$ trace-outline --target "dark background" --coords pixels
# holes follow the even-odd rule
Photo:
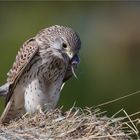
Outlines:
[[[79,68],[77,71],[78,79],[72,78],[65,86],[60,99],[59,106],[64,106],[64,109],[68,109],[73,106],[74,102],[76,102],[76,106],[83,107],[87,106],[90,107],[134,92],[140,90],[140,3],[127,2],[0,2],[0,85],[4,84],[6,80],[6,74],[10,68],[15,58],[16,54],[23,42],[33,36],[42,29],[56,24],[60,25],[69,26],[76,30],[81,38],[82,44],[82,48],[80,53],[81,61]],[[108,110],[107,116],[111,116],[123,107],[129,115],[138,111],[139,111],[140,105],[140,94],[136,95],[105,106],[101,107],[102,110]],[[3,99],[1,99],[1,112],[3,109]]]

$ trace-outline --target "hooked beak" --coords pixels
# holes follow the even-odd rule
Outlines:
[[[67,54],[70,60],[72,60],[74,56],[74,55],[72,51],[68,51]]]

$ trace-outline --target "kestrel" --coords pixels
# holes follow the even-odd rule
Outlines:
[[[5,109],[1,117],[1,122],[6,123],[10,121],[10,120],[27,112],[32,113],[36,112],[39,108],[43,109],[48,110],[55,108],[59,98],[61,89],[63,84],[70,78],[71,78],[74,73],[73,71],[76,69],[79,62],[79,58],[78,54],[81,47],[81,42],[79,37],[73,29],[57,25],[46,28],[41,31],[34,37],[25,42],[19,51],[17,55],[14,63],[8,74],[7,83],[0,87],[0,95],[6,95],[5,105]]]

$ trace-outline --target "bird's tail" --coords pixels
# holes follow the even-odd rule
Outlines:
[[[0,96],[6,96],[9,90],[9,85],[11,84],[7,83],[5,84],[0,87]]]

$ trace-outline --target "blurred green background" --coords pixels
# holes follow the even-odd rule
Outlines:
[[[76,106],[84,107],[86,106],[90,107],[134,92],[140,90],[140,13],[140,3],[127,2],[54,2],[0,2],[0,85],[4,84],[6,80],[6,74],[10,68],[15,58],[16,54],[23,42],[33,36],[42,29],[56,24],[60,25],[69,26],[76,30],[81,38],[82,44],[82,48],[80,53],[81,61],[77,74],[79,78],[78,81],[74,78],[67,82],[61,95],[59,106],[64,106],[64,110],[73,106],[74,102],[76,102]],[[112,115],[123,107],[129,114],[139,111],[140,105],[140,94],[118,101],[100,108],[103,110],[108,110],[108,115]],[[3,99],[1,99],[1,112],[3,108]]]

